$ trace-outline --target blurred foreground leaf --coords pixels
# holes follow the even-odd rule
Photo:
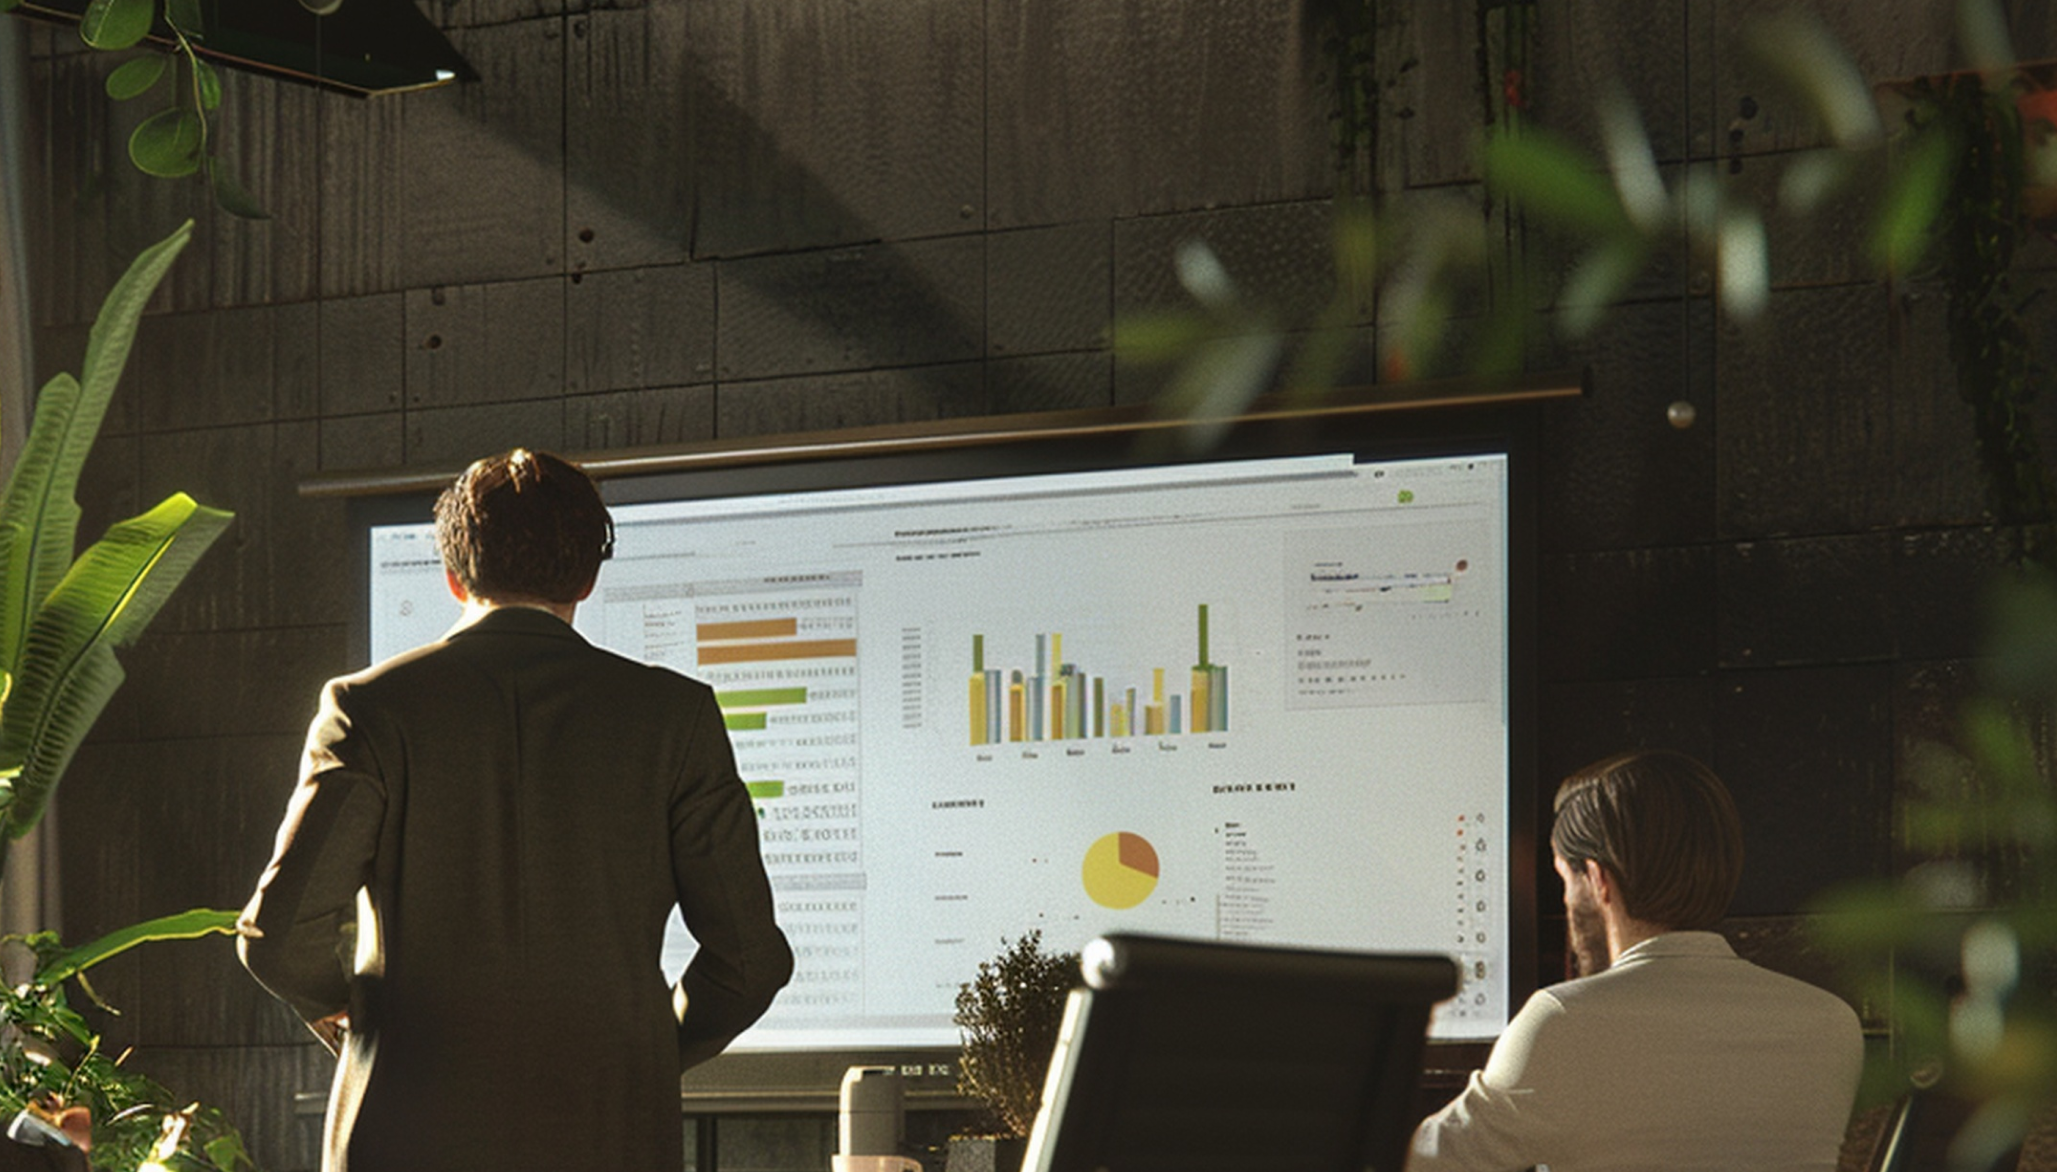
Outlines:
[[[1486,140],[1482,161],[1485,180],[1495,190],[1521,205],[1526,211],[1560,225],[1596,235],[1615,235],[1633,232],[1635,226],[1607,177],[1594,169],[1588,157],[1564,141],[1541,131],[1525,130],[1518,133],[1496,133]]]
[[[1870,88],[1850,54],[1814,13],[1792,9],[1752,25],[1747,44],[1753,56],[1793,93],[1805,101],[1835,145],[1845,149],[1866,149],[1882,143],[1885,132]]]
[[[1905,146],[1904,162],[1889,182],[1874,222],[1868,249],[1875,263],[1889,272],[1905,272],[1918,261],[1931,243],[1931,228],[1936,222],[1948,193],[1956,152],[1954,141],[1943,127],[1932,126],[1916,136]]]

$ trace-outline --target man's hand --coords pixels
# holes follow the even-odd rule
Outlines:
[[[306,1023],[332,1055],[340,1055],[344,1040],[349,1028],[349,1020],[347,1011],[334,1014]]]

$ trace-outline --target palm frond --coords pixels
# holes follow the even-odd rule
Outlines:
[[[232,514],[202,506],[178,492],[147,513],[115,525],[77,561],[41,606],[25,640],[13,695],[0,715],[0,769],[19,765],[14,800],[5,811],[5,836],[17,839],[33,827],[84,734],[124,677],[113,650],[138,636],[200,556],[232,519]]]
[[[239,913],[235,911],[198,908],[127,926],[50,958],[40,965],[35,975],[36,982],[46,986],[54,986],[92,966],[139,944],[159,940],[200,938],[212,934],[233,934]]]
[[[16,668],[21,644],[34,612],[69,567],[80,512],[71,491],[53,492],[65,439],[75,422],[82,388],[70,374],[59,374],[49,381],[38,396],[29,437],[14,466],[4,498],[0,498],[0,668]]]
[[[42,389],[29,432],[0,501],[0,631],[0,668],[16,670],[31,618],[65,574],[74,554],[79,510],[75,500],[76,485],[134,341],[142,312],[173,261],[189,242],[193,224],[189,220],[164,239],[139,255],[107,296],[91,330],[79,380],[61,374]]]

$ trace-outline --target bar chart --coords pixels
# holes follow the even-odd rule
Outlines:
[[[756,814],[762,856],[778,897],[780,921],[794,945],[797,967],[793,985],[783,996],[791,1010],[819,1013],[853,1013],[861,1003],[862,970],[859,958],[864,902],[860,769],[859,583],[853,577],[790,583],[771,580],[697,583],[676,637],[691,640],[691,674],[711,685]]]
[[[690,623],[695,675],[710,684],[758,815],[766,868],[774,875],[855,868],[860,862],[858,799],[860,716],[856,592],[852,589],[778,589],[757,582],[731,593],[708,589],[693,596]]]
[[[1229,729],[1229,667],[1211,660],[1210,605],[1202,603],[1195,608],[1196,657],[1185,675],[1187,691],[1168,691],[1169,668],[1156,665],[1096,675],[1086,664],[1067,659],[1063,632],[1049,631],[1033,635],[1032,657],[1018,666],[998,667],[988,660],[986,633],[973,633],[966,708],[969,742],[971,746],[1224,732]]]

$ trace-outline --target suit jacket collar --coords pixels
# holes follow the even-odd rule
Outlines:
[[[1674,931],[1645,939],[1623,951],[1614,963],[1616,967],[1625,962],[1680,957],[1711,959],[1734,959],[1736,955],[1724,936],[1712,931]]]
[[[501,606],[492,608],[472,622],[453,629],[447,637],[455,639],[474,634],[526,635],[584,640],[573,627],[546,611],[523,606]]]

